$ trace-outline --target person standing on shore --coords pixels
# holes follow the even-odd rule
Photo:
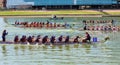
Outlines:
[[[7,33],[5,29],[2,34],[2,41],[5,42],[6,40],[6,36],[8,33],[8,31]]]

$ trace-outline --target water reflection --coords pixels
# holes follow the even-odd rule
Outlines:
[[[79,48],[79,44],[74,44],[74,48]]]
[[[7,52],[6,45],[2,45],[2,52],[4,56],[7,56]]]
[[[33,50],[33,46],[31,45],[29,45],[28,48],[29,51],[32,51]]]
[[[103,58],[103,59],[108,60],[108,58],[111,62],[110,58],[113,57],[111,53],[112,51],[109,49],[107,49],[107,45],[105,44],[71,44],[73,45],[69,44],[68,45],[52,46],[47,45],[40,47],[42,46],[30,45],[9,45],[9,47],[5,45],[3,45],[1,46],[2,50],[2,55],[3,53],[4,57],[7,57],[7,54],[12,56],[13,55],[15,54],[14,58],[15,57],[19,59],[17,60],[19,64],[20,64],[24,62],[25,64],[22,65],[29,64],[29,65],[36,64],[41,64],[45,65],[46,63],[45,64],[46,60],[48,63],[51,62],[51,64],[60,64],[62,63],[64,65],[70,64],[68,65],[77,64],[75,63],[80,64],[78,63],[86,65],[92,63],[99,64],[100,63],[101,65],[102,59]],[[6,52],[11,50],[15,50],[10,52],[12,52],[12,55],[9,53]],[[102,63],[105,65],[107,64],[105,64],[106,62],[111,63],[107,61]],[[11,60],[8,58],[7,58],[6,60]],[[32,64],[30,64],[28,63],[32,62]],[[81,60],[85,59],[84,60],[84,61]],[[9,49],[6,48],[11,48]],[[103,57],[102,58],[101,58],[99,57]],[[24,60],[21,59],[23,58]],[[95,59],[96,57],[96,61]],[[116,60],[115,58],[114,60]],[[6,61],[8,62],[10,61]],[[93,65],[95,64],[91,64]],[[112,63],[111,65],[113,65]],[[29,60],[30,59],[32,60]],[[91,59],[93,60],[90,60]],[[85,63],[86,62],[88,63]]]
[[[18,45],[14,45],[14,48],[17,52],[19,48]]]
[[[58,48],[62,50],[63,46],[61,45],[59,45]]]
[[[46,46],[41,47],[44,49],[42,50],[47,50],[49,48]]]
[[[82,48],[84,48],[86,52],[86,53],[90,53],[91,45],[92,44],[82,44]]]
[[[50,47],[53,49],[55,49],[57,47],[53,45],[53,46]]]
[[[70,50],[70,45],[68,44],[65,45],[65,50],[69,50],[68,51]]]
[[[20,45],[20,49],[24,52],[25,52],[26,46],[24,45]]]
[[[18,55],[20,53],[18,52],[19,48],[18,45],[14,45],[15,55]]]

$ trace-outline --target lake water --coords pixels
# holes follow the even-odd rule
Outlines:
[[[108,32],[92,31],[88,31],[92,37],[97,37],[99,41],[103,40],[106,37],[110,37],[110,41],[109,39],[108,41],[103,43],[101,42],[93,44],[76,44],[68,45],[52,46],[44,46],[38,45],[40,46],[34,45],[23,45],[17,44],[19,45],[9,44],[0,44],[0,65],[48,65],[46,64],[53,65],[120,65],[120,61],[119,63],[120,57],[120,43],[119,45],[120,39],[120,32]],[[57,37],[61,35],[67,36],[68,34],[70,37],[74,37],[78,35],[82,37],[85,35],[85,31],[79,31],[78,28],[83,26],[82,24],[82,20],[110,20],[115,19],[113,20],[117,21],[116,25],[119,25],[120,19],[120,17],[92,17],[84,18],[80,17],[76,18],[72,17],[71,18],[67,17],[62,20],[49,20],[49,18],[41,18],[37,17],[25,18],[12,18],[14,17],[8,18],[2,18],[1,16],[0,21],[0,34],[2,34],[2,32],[5,28],[7,30],[9,34],[7,36],[7,41],[13,41],[14,36],[18,34],[20,38],[23,35],[27,35],[27,36],[31,35],[38,36],[36,35],[41,35],[42,37],[46,35],[50,36],[54,35]],[[22,28],[16,27],[10,24],[14,24],[15,21],[19,21],[22,22],[26,21],[31,22],[35,21],[38,22],[43,21],[41,22],[46,22],[48,19],[50,22],[54,22],[63,24],[66,22],[72,25],[73,24],[77,25],[73,28],[53,29],[48,29],[42,28],[44,29],[28,28]],[[1,37],[0,39],[1,41]]]

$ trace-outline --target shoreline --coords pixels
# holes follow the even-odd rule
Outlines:
[[[59,17],[120,17],[120,9],[114,10],[107,10],[103,9],[102,11],[100,10],[101,11],[97,10],[96,10],[92,9],[94,10],[44,10],[46,11],[38,10],[22,10],[18,11],[20,10],[10,11],[0,11],[0,17],[52,17],[52,15],[55,15]]]
[[[61,14],[59,15],[55,15],[58,17],[120,17],[120,15],[106,15],[94,14],[85,14],[81,15],[77,14],[71,14],[73,15],[69,14]],[[16,17],[20,18],[18,17],[52,17],[52,15],[0,15],[0,17],[7,18]]]
[[[80,15],[82,14],[60,14],[55,16],[60,17],[103,17],[103,15],[95,14],[86,14]],[[52,15],[50,14],[46,14],[48,15],[44,14],[42,15],[0,15],[0,17],[8,18],[11,17],[52,17]]]

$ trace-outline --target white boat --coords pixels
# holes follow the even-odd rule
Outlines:
[[[65,18],[63,17],[58,17],[55,15],[51,17],[50,20],[63,20]]]

